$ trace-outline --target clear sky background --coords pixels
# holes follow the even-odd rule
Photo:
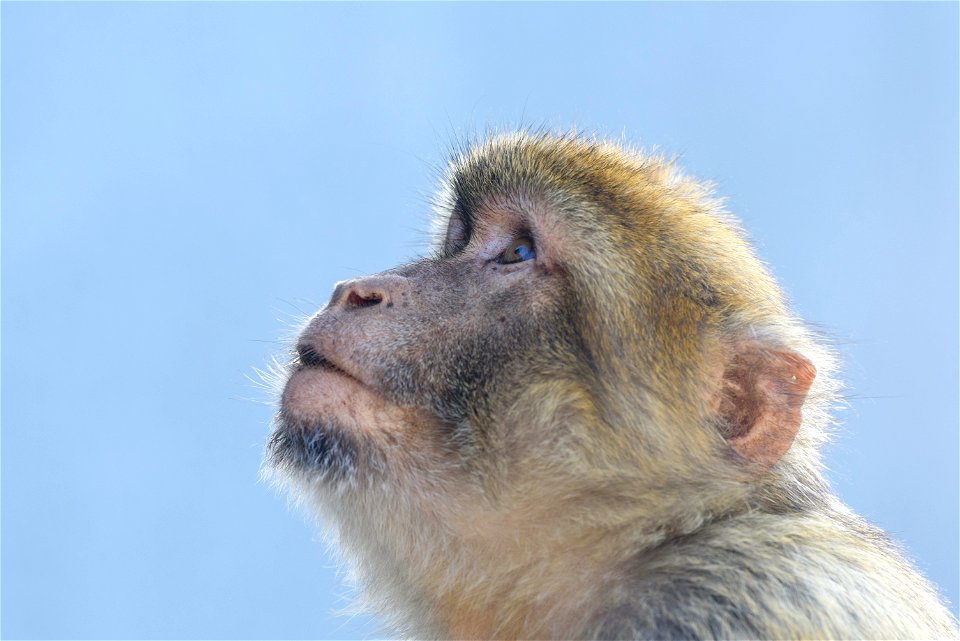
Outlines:
[[[834,335],[844,361],[850,408],[826,457],[831,481],[844,501],[895,536],[958,609],[958,4],[266,4],[2,3],[2,637],[361,638],[378,634],[374,619],[336,616],[350,594],[312,525],[257,477],[271,416],[270,395],[248,382],[255,368],[283,349],[300,319],[326,302],[335,281],[393,266],[425,249],[429,196],[453,140],[516,124],[585,128],[678,154],[689,172],[717,183],[802,316]]]

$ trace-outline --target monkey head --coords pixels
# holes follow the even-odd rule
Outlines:
[[[494,575],[497,559],[594,554],[599,538],[641,534],[651,541],[692,529],[709,517],[745,504],[808,500],[805,484],[817,484],[815,447],[824,408],[809,399],[828,396],[829,380],[815,387],[830,359],[787,312],[777,286],[754,255],[736,225],[703,186],[681,175],[668,160],[577,137],[519,134],[493,138],[454,158],[437,202],[437,240],[429,256],[383,273],[338,283],[327,306],[310,320],[299,336],[267,454],[268,468],[331,527],[370,591],[382,590],[384,600],[428,600],[463,589],[471,563]]]

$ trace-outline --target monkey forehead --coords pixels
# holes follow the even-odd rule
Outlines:
[[[456,225],[470,235],[480,227],[502,226],[513,232],[532,232],[540,247],[556,258],[566,251],[581,261],[597,250],[610,249],[604,262],[608,264],[632,245],[639,249],[648,246],[652,235],[657,234],[666,213],[681,215],[700,206],[707,193],[694,182],[686,180],[659,156],[649,156],[602,141],[551,135],[518,133],[492,138],[467,150],[453,160],[437,202],[436,237],[439,242],[446,238],[448,225]]]
[[[706,187],[680,173],[672,162],[659,155],[652,155],[601,140],[546,134],[515,133],[492,138],[463,152],[451,161],[447,177],[437,200],[437,232],[444,232],[449,220],[456,220],[468,230],[473,229],[479,218],[492,210],[509,209],[535,214],[542,225],[549,227],[550,217],[554,218],[552,231],[570,230],[574,238],[585,238],[594,243],[612,235],[621,248],[626,241],[641,242],[663,222],[664,216],[679,217],[698,210],[719,208]]]
[[[593,201],[600,205],[620,205],[641,195],[647,185],[659,188],[669,183],[675,189],[688,183],[674,166],[660,155],[647,155],[641,151],[623,147],[602,140],[544,134],[517,133],[492,138],[463,152],[451,161],[445,186],[446,212],[459,211],[469,215],[492,195],[508,198],[520,194],[545,196],[555,208],[563,209],[572,196],[579,202]]]

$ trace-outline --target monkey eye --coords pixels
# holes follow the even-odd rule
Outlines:
[[[514,239],[506,249],[497,256],[497,262],[503,264],[508,264],[522,262],[535,258],[535,252],[532,239],[525,237]]]

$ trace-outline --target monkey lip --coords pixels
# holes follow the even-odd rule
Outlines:
[[[331,430],[382,443],[385,433],[402,433],[408,426],[424,420],[415,411],[392,402],[378,389],[364,382],[337,365],[318,358],[306,363],[297,363],[285,385],[280,402],[281,423],[291,429],[322,433]]]
[[[323,356],[311,352],[308,354],[301,355],[296,366],[295,371],[299,372],[305,369],[312,369],[329,370],[351,378],[355,378]]]
[[[327,417],[353,411],[360,405],[381,405],[384,401],[382,395],[375,389],[342,367],[320,354],[311,351],[302,354],[296,362],[286,383],[281,399],[281,408],[291,416],[299,416],[304,419]]]
[[[299,356],[291,378],[298,373],[309,370],[324,372],[328,372],[349,379],[355,383],[366,388],[371,391],[370,386],[360,379],[336,364],[324,356],[312,351]]]

